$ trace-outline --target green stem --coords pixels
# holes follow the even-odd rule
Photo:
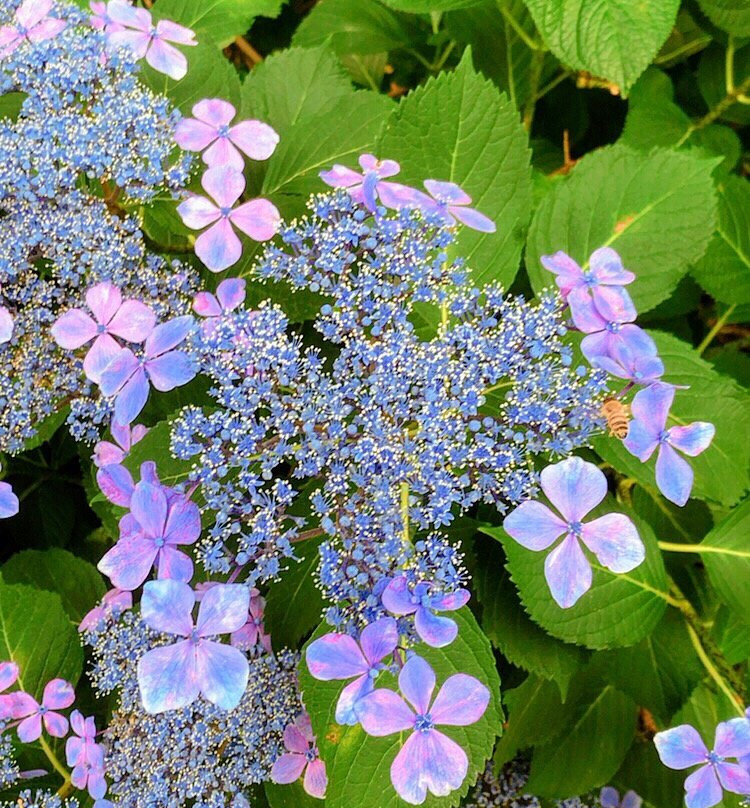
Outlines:
[[[538,101],[563,81],[573,75],[571,70],[563,70],[560,74],[546,84],[536,93],[535,100]]]
[[[739,695],[732,690],[712,662],[701,642],[697,633],[688,622],[687,629],[692,644],[701,662],[709,675],[728,699],[735,709],[739,716],[744,718],[745,714],[742,705],[737,701],[740,699]]]
[[[683,135],[675,145],[678,148],[684,144],[695,131],[702,129],[711,124],[736,102],[742,100],[750,90],[750,75],[738,86],[737,86],[720,101],[705,115],[697,121],[691,124]]]
[[[400,486],[401,518],[402,518],[403,540],[404,544],[410,544],[409,515],[409,487],[408,483],[404,481]]]
[[[676,543],[659,541],[658,545],[661,550],[672,552],[693,553],[697,554],[708,553],[715,553],[743,558],[750,558],[750,551],[741,551],[707,545],[699,544]]]
[[[700,37],[676,48],[672,51],[664,55],[654,59],[654,64],[663,64],[681,56],[684,54],[691,55],[701,50],[712,42],[712,37]]]
[[[524,107],[523,114],[523,122],[525,130],[530,133],[532,127],[535,110],[538,89],[546,53],[541,50],[535,50],[532,56],[532,61],[529,74],[529,79],[530,91],[529,98]]]
[[[440,57],[434,64],[432,68],[432,72],[437,73],[441,70],[445,63],[447,59],[455,47],[457,43],[452,39],[447,45],[444,50]]]
[[[72,786],[70,782],[70,775],[68,771],[59,760],[52,749],[47,742],[43,735],[39,739],[39,743],[47,758],[53,767],[60,775],[64,781],[58,792],[62,796],[64,796],[72,791]]]
[[[714,325],[699,345],[697,349],[698,354],[701,355],[711,343],[724,326],[736,308],[736,304],[731,304],[717,320]]]
[[[502,15],[520,39],[533,51],[544,51],[545,47],[542,43],[538,42],[532,38],[527,33],[504,4],[503,0],[498,0],[498,7]]]

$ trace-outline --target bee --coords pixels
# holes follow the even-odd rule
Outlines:
[[[624,440],[628,432],[630,415],[629,406],[615,398],[610,397],[605,399],[600,410],[601,414],[606,420],[610,435]]]

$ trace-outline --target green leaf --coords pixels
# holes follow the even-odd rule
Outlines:
[[[718,186],[718,210],[719,218],[717,231],[710,242],[704,256],[691,268],[691,273],[704,289],[716,299],[729,304],[750,303],[750,187],[746,179],[731,175]]]
[[[527,671],[557,683],[562,697],[566,695],[569,682],[573,676],[587,660],[587,653],[579,647],[561,642],[552,637],[530,620],[521,605],[506,572],[498,573],[500,551],[496,547],[495,552],[489,551],[473,576],[473,582],[482,607],[481,626],[493,645],[499,649],[508,660]]]
[[[633,645],[647,635],[661,619],[667,604],[668,588],[662,557],[651,528],[634,514],[628,514],[633,519],[646,548],[646,559],[638,568],[626,574],[616,574],[601,566],[591,557],[594,574],[592,588],[572,607],[563,609],[552,599],[544,573],[545,552],[530,552],[507,535],[501,527],[483,527],[483,531],[502,542],[507,556],[507,568],[518,590],[522,603],[534,622],[555,637],[595,649],[611,648]],[[608,498],[603,505],[591,512],[587,520],[612,510],[625,511],[619,503],[616,509]]]
[[[415,26],[412,18],[392,11],[375,0],[321,0],[303,20],[293,36],[293,46],[312,47],[329,43],[337,54],[372,54],[404,47],[419,39],[419,31]]]
[[[144,438],[132,447],[122,464],[131,472],[136,483],[140,478],[140,467],[143,462],[154,461],[159,479],[164,485],[173,486],[186,481],[193,464],[191,461],[182,460],[174,457],[170,451],[171,433],[171,424],[167,421],[162,421],[150,429]]]
[[[500,10],[502,6],[521,29],[533,40],[536,36],[536,29],[530,14],[522,0],[505,0],[502,4],[494,0],[484,0],[477,5],[462,10],[447,12],[444,17],[445,28],[453,39],[470,46],[474,67],[493,81],[499,88],[507,93],[515,107],[519,109],[527,102],[532,91],[530,79],[534,57],[533,52]],[[539,83],[544,83],[557,62],[551,55],[547,55]]]
[[[201,99],[220,97],[239,107],[241,86],[239,77],[234,67],[223,56],[214,43],[205,39],[196,46],[176,46],[186,55],[188,62],[188,71],[185,77],[180,80],[175,80],[155,70],[144,62],[140,74],[142,79],[153,91],[164,95],[185,114],[191,114],[192,106]]]
[[[305,792],[300,781],[285,785],[279,785],[267,780],[263,785],[268,804],[272,808],[321,808],[325,803],[321,800],[312,797]],[[257,806],[256,801],[252,801],[252,805]]]
[[[608,783],[623,762],[635,734],[638,708],[630,698],[609,684],[594,684],[587,678],[582,678],[558,719],[564,728],[562,734],[556,736],[543,746],[535,748],[528,782],[525,789],[540,796],[564,798],[577,795]]]
[[[392,8],[402,11],[414,13],[421,13],[447,11],[475,6],[481,0],[383,0],[384,3]]]
[[[738,435],[746,435],[750,429],[750,397],[735,381],[718,373],[687,344],[668,334],[651,331],[666,369],[664,380],[675,385],[688,385],[689,389],[677,389],[668,425],[682,425],[699,420],[712,422],[716,428],[716,435],[710,447],[696,458],[688,458],[695,474],[693,497],[707,499],[728,506],[735,504],[742,496],[749,484],[750,442],[736,439]],[[592,439],[592,445],[601,457],[648,488],[654,489],[654,459],[644,464],[628,453],[621,442],[613,438],[601,436]]]
[[[199,0],[160,0],[154,7],[154,19],[168,19],[185,26],[194,31],[199,42],[206,38],[211,39],[220,49],[231,43],[236,36],[246,34],[256,16],[275,17],[280,13],[282,0]]]
[[[379,145],[379,155],[399,160],[403,169],[399,181],[418,186],[426,178],[456,182],[473,198],[472,204],[495,222],[497,233],[484,234],[461,227],[455,251],[464,258],[477,284],[496,280],[508,286],[516,274],[531,207],[530,155],[526,136],[513,105],[491,82],[474,72],[468,50],[455,71],[441,74],[407,95],[389,121]]]
[[[142,228],[147,237],[153,241],[158,247],[168,250],[183,250],[192,252],[196,233],[185,226],[176,210],[178,202],[171,200],[158,200],[143,206],[143,213]]]
[[[701,558],[708,572],[709,577],[721,600],[733,609],[739,617],[746,620],[750,614],[750,543],[748,539],[750,532],[750,498],[738,506],[709,533],[701,544]]]
[[[719,638],[719,647],[730,665],[735,665],[750,660],[750,624],[730,609],[722,607],[717,616],[714,630]]]
[[[329,48],[321,46],[314,48],[292,48],[272,54],[250,72],[242,87],[242,113],[267,122],[283,137],[290,127],[300,120],[325,114],[344,96],[351,97],[353,90],[350,81]]]
[[[715,25],[730,33],[741,37],[750,36],[750,7],[746,0],[698,0],[699,5],[703,11]]]
[[[525,0],[545,41],[552,51],[563,63],[577,70],[584,70],[613,82],[620,87],[624,95],[652,60],[674,26],[680,0],[642,0],[638,3],[624,2],[617,0],[567,0],[563,3],[546,0]]]
[[[52,679],[57,677],[65,679],[75,686],[82,672],[83,654],[76,628],[72,624],[57,594],[32,587],[18,584],[10,585],[0,581],[0,659],[17,662],[20,670],[18,686],[40,701],[45,685]]]
[[[319,557],[317,551],[322,539],[309,539],[297,546],[298,563],[289,560],[290,568],[269,588],[264,617],[264,623],[276,646],[296,648],[303,637],[319,624],[324,605],[323,597],[315,584],[314,574]]]
[[[323,191],[326,187],[319,178],[319,172],[330,167],[337,162],[356,166],[356,159],[361,153],[372,149],[390,108],[390,101],[369,91],[360,91],[338,99],[326,113],[300,119],[291,126],[268,162],[268,167],[261,193],[274,199],[291,195],[306,197],[310,193]],[[341,121],[346,121],[346,127],[341,127]]]
[[[633,745],[615,778],[613,783],[622,793],[630,789],[635,790],[652,808],[684,808],[684,772],[670,769],[661,763],[652,740],[642,740],[638,739]],[[667,729],[666,724],[659,729]]]
[[[508,717],[503,734],[497,744],[493,761],[496,768],[515,758],[519,751],[534,746],[544,744],[561,731],[561,725],[557,717],[561,716],[564,708],[559,689],[553,682],[532,674],[527,677],[521,685],[504,693],[504,702],[508,711]]]
[[[0,95],[0,118],[10,118],[13,122],[17,119],[20,113],[23,103],[27,97],[27,94],[20,92],[9,92],[4,94]]]
[[[59,595],[63,606],[72,621],[78,625],[86,613],[98,603],[105,593],[106,589],[102,577],[93,565],[65,550],[53,548],[45,551],[25,550],[14,555],[2,565],[2,579],[9,584],[26,584]]]
[[[633,87],[628,100],[628,113],[620,142],[635,148],[649,150],[656,146],[671,146],[677,143],[687,131],[691,124],[690,118],[673,100],[673,86],[670,77],[656,67],[649,67]]]
[[[690,640],[684,620],[675,609],[667,610],[656,628],[639,643],[633,647],[599,652],[592,662],[592,668],[601,674],[603,678],[653,713],[663,723],[668,723],[669,719],[686,701],[704,673]]]
[[[303,662],[300,667],[300,682],[303,700],[311,718],[321,755],[326,764],[329,781],[325,808],[349,808],[353,805],[383,808],[399,808],[406,805],[396,794],[390,781],[390,766],[406,737],[393,736],[378,738],[367,736],[360,726],[344,727],[337,725],[334,720],[335,706],[345,682],[323,682],[313,679]],[[457,742],[466,752],[469,759],[469,771],[463,786],[446,797],[436,798],[430,795],[423,804],[428,808],[445,808],[456,805],[474,783],[485,762],[491,754],[501,721],[499,690],[500,684],[490,645],[468,609],[464,608],[452,614],[459,627],[458,636],[451,645],[441,649],[419,646],[417,650],[435,670],[438,687],[452,674],[460,672],[475,676],[490,688],[491,701],[483,717],[475,724],[465,727],[440,726],[440,730]],[[395,687],[395,678],[389,674],[383,674],[377,685]],[[314,635],[313,639],[330,630],[324,623]]]
[[[689,500],[684,507],[677,506],[662,497],[654,486],[646,488],[639,485],[632,489],[631,498],[634,509],[652,528],[661,541],[681,541],[692,542],[699,541],[706,535],[713,525],[712,514],[706,503],[698,500]]]
[[[629,289],[639,312],[646,311],[667,297],[690,266],[702,256],[713,232],[716,219],[716,201],[711,174],[716,162],[685,152],[657,149],[646,155],[620,145],[598,149],[581,160],[564,183],[558,185],[544,197],[535,214],[528,239],[526,265],[532,285],[536,291],[553,285],[553,276],[540,265],[540,256],[563,249],[584,267],[588,265],[589,256],[597,247],[610,246],[619,252],[626,266],[638,276]]]

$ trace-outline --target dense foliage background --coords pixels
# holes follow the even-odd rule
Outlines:
[[[710,737],[717,722],[737,714],[733,700],[745,703],[750,643],[750,503],[746,499],[750,458],[750,192],[747,182],[750,111],[750,7],[745,0],[566,0],[156,0],[152,13],[194,29],[200,44],[186,52],[190,71],[179,83],[144,66],[144,79],[187,115],[199,98],[222,96],[245,116],[265,120],[281,135],[273,157],[249,169],[250,191],[271,199],[286,219],[301,213],[309,193],[321,190],[318,172],[336,162],[352,166],[363,151],[400,161],[404,183],[435,177],[459,183],[497,224],[496,234],[462,231],[455,251],[466,258],[477,283],[499,281],[512,291],[531,295],[552,284],[538,257],[561,249],[583,261],[597,246],[612,245],[638,277],[631,289],[640,319],[659,346],[669,382],[691,386],[676,399],[675,417],[714,422],[718,433],[710,450],[695,460],[694,496],[682,510],[668,503],[654,487],[652,473],[609,437],[597,438],[588,456],[604,468],[620,510],[633,517],[650,552],[644,569],[618,579],[598,570],[592,592],[569,611],[557,608],[541,585],[540,561],[506,539],[498,514],[480,510],[448,528],[462,544],[473,576],[471,610],[492,646],[502,684],[503,733],[493,753],[497,767],[531,749],[530,791],[548,799],[582,794],[606,784],[635,789],[652,808],[678,808],[683,802],[682,777],[661,765],[651,742],[654,731],[689,721]],[[3,458],[2,469],[22,501],[19,515],[1,523],[0,655],[32,658],[37,680],[57,674],[76,682],[85,666],[75,625],[106,591],[95,565],[117,534],[115,514],[94,485],[89,446],[77,445],[62,426],[63,411],[18,456]],[[266,627],[278,644],[300,649],[318,625],[323,604],[312,573],[317,556],[313,545],[267,592]],[[396,806],[375,786],[377,759],[357,770],[334,736],[320,741],[332,784],[325,805]],[[169,455],[167,417],[205,393],[199,383],[151,399],[142,422],[154,428],[126,462],[131,469],[153,458],[164,475],[184,471]],[[150,249],[194,263],[192,234],[181,222],[170,199],[144,207],[142,224]],[[250,303],[270,297],[281,305],[304,339],[316,340],[309,325],[320,298],[247,278]],[[300,788],[268,786],[265,796],[272,808],[315,804]],[[466,641],[451,650],[460,666],[473,654],[475,672],[488,662],[482,643],[464,623]],[[247,276],[261,246],[252,244],[230,274]],[[11,115],[16,99],[0,97],[0,111]],[[7,586],[28,584],[23,603]],[[427,799],[430,806],[455,804],[455,799]],[[736,806],[740,798],[727,795],[723,807]],[[434,663],[451,670],[451,655]],[[201,270],[210,289],[218,279]]]

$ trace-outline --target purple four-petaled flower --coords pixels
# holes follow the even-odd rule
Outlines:
[[[227,101],[218,98],[201,100],[192,107],[194,118],[183,118],[177,125],[175,132],[175,140],[180,147],[190,151],[203,152],[202,159],[209,167],[222,166],[229,166],[240,172],[244,170],[244,154],[255,160],[265,160],[271,156],[279,140],[279,136],[272,127],[258,120],[245,120],[229,126],[237,113],[235,107]]]
[[[694,458],[710,445],[715,433],[714,424],[700,421],[685,425],[678,425],[667,428],[667,420],[675,392],[674,386],[662,382],[658,382],[638,392],[634,398],[631,407],[633,418],[623,445],[643,462],[647,461],[658,447],[656,466],[656,481],[659,489],[667,499],[681,506],[688,501],[693,482],[693,471],[689,464],[678,454],[678,450]]]
[[[144,710],[153,714],[185,707],[200,695],[225,710],[235,709],[244,694],[249,676],[248,660],[238,648],[208,638],[239,630],[246,621],[249,605],[249,587],[238,584],[216,584],[204,593],[200,602],[197,621],[193,623],[192,612],[197,598],[188,584],[174,580],[148,581],[144,587],[140,610],[144,622],[154,630],[184,638],[176,643],[155,648],[145,653],[138,663],[137,674]]]
[[[525,501],[505,517],[503,524],[505,531],[523,546],[534,551],[546,550],[563,535],[563,540],[546,557],[544,566],[545,576],[554,599],[563,608],[572,607],[593,583],[591,566],[581,547],[581,542],[594,554],[602,565],[616,573],[630,572],[645,559],[645,549],[633,522],[623,514],[609,513],[584,524],[583,517],[603,500],[607,492],[606,478],[599,468],[577,457],[572,457],[547,467],[541,471],[541,486],[544,493],[560,514],[555,513],[543,503],[533,500]]]
[[[70,717],[71,728],[77,737],[69,737],[66,742],[65,750],[67,766],[72,767],[71,776],[71,783],[78,789],[87,789],[91,797],[97,800],[106,794],[107,786],[104,774],[104,751],[102,746],[96,742],[96,733],[95,720],[93,716],[85,718],[78,710],[74,710]]]
[[[700,766],[685,779],[685,800],[687,808],[710,808],[722,801],[723,789],[733,793],[746,795],[750,794],[750,774],[741,764],[728,762],[728,758],[740,758],[750,753],[750,721],[746,718],[737,718],[717,724],[713,749],[709,750],[696,729],[687,723],[656,734],[654,740],[658,754],[663,764],[670,768],[680,770]]]
[[[15,12],[15,23],[0,27],[0,59],[8,56],[20,46],[24,40],[34,43],[50,39],[56,36],[66,27],[65,21],[49,16],[54,4],[54,0],[24,0]]]
[[[629,790],[624,794],[621,801],[619,792],[613,787],[608,786],[603,788],[600,793],[599,800],[601,808],[641,808],[642,804],[642,799],[635,791]]]
[[[144,425],[120,425],[115,421],[111,421],[110,430],[115,443],[108,441],[100,441],[94,446],[93,462],[98,469],[115,464],[120,464],[127,456],[132,447],[145,437],[149,430]]]
[[[407,731],[411,733],[393,761],[390,771],[391,780],[398,794],[409,804],[421,804],[429,791],[436,796],[445,796],[461,785],[468,771],[468,758],[460,745],[435,728],[441,725],[464,726],[475,723],[482,717],[489,703],[490,691],[474,677],[464,674],[454,674],[445,681],[434,700],[432,696],[436,682],[434,671],[423,658],[414,655],[406,662],[398,677],[399,688],[404,697],[389,689],[377,689],[357,701],[354,708],[359,721],[367,734],[379,737]]]
[[[273,782],[280,784],[294,783],[304,772],[303,787],[306,793],[318,799],[324,799],[327,786],[327,777],[325,764],[319,757],[309,717],[304,713],[291,724],[286,727],[283,734],[284,746],[288,750],[275,761],[270,775]]]
[[[417,205],[424,213],[438,217],[447,225],[454,225],[457,221],[472,229],[482,232],[493,233],[497,230],[494,222],[476,209],[469,207],[473,199],[455,183],[428,179],[423,183],[430,195],[419,194]]]
[[[373,213],[376,209],[378,200],[387,208],[417,207],[420,196],[428,199],[424,194],[401,184],[388,181],[384,178],[398,174],[401,166],[394,160],[380,160],[371,154],[363,154],[358,159],[362,174],[340,164],[335,164],[332,169],[320,172],[320,176],[327,185],[337,188],[345,188],[356,202],[363,205]]]
[[[68,720],[57,711],[71,706],[75,698],[74,690],[71,684],[61,678],[55,678],[47,683],[43,691],[42,704],[38,703],[30,694],[22,691],[12,694],[13,704],[13,718],[23,718],[17,729],[19,739],[25,743],[33,742],[42,735],[42,725],[49,735],[60,738],[64,737],[68,730]]]
[[[459,589],[452,593],[432,592],[432,585],[427,582],[418,582],[411,590],[406,576],[398,576],[390,581],[383,591],[381,597],[384,607],[391,613],[399,616],[413,614],[416,632],[424,642],[433,647],[443,647],[449,645],[455,639],[458,629],[454,620],[434,614],[441,611],[454,611],[465,605],[471,596],[467,589]]]
[[[343,689],[337,702],[335,716],[337,723],[344,725],[355,725],[358,721],[354,707],[359,699],[374,690],[375,680],[380,672],[387,667],[381,661],[393,653],[398,643],[399,637],[397,623],[393,618],[382,618],[365,627],[360,634],[359,643],[347,634],[329,633],[311,643],[306,652],[306,662],[312,676],[322,681],[355,679]]]

